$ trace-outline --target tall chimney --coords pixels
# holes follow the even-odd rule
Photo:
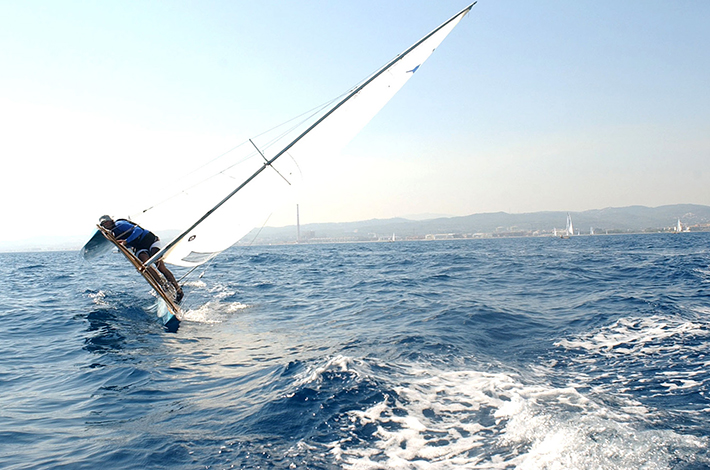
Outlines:
[[[300,230],[300,219],[299,210],[299,206],[297,203],[296,207],[297,225],[297,243],[300,243],[301,239]]]

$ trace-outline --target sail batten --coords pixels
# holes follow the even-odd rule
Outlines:
[[[315,117],[301,129],[296,129],[293,137],[269,158],[252,142],[258,153],[253,164],[240,162],[240,169],[229,169],[225,176],[243,182],[235,187],[226,187],[221,197],[216,196],[224,183],[215,179],[194,191],[206,200],[213,199],[209,210],[185,225],[185,229],[145,264],[149,265],[162,258],[168,263],[191,267],[204,263],[235,243],[259,223],[259,218],[269,214],[282,195],[289,193],[296,189],[302,176],[302,166],[315,165],[325,157],[337,152],[353,138],[411,77],[473,6],[474,2],[411,46],[354,88],[335,104]],[[263,171],[270,166],[274,171]]]

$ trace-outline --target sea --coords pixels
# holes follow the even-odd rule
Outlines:
[[[710,233],[481,239],[234,247],[185,279],[184,315],[177,331],[167,331],[156,316],[160,306],[146,283],[117,252],[89,264],[76,252],[1,253],[0,258],[0,468],[10,469],[708,469],[710,461]]]

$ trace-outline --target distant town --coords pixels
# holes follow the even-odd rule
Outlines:
[[[595,235],[607,235],[637,233],[669,233],[692,232],[710,232],[710,225],[704,224],[684,227],[680,232],[674,227],[665,227],[657,229],[647,229],[640,232],[635,232],[631,230],[610,229],[598,230],[591,228],[588,233],[576,230],[571,235],[564,231],[554,229],[550,231],[540,230],[531,231],[519,230],[514,227],[490,233],[441,233],[421,235],[402,236],[395,233],[388,235],[383,235],[375,233],[371,233],[366,236],[358,236],[331,238],[318,237],[315,231],[307,231],[301,238],[296,237],[294,241],[302,243],[320,243],[343,242],[376,241],[384,242],[413,240],[441,240],[487,238],[526,237],[557,237]]]
[[[399,218],[343,223],[296,225],[284,227],[267,227],[254,231],[241,240],[240,244],[328,243],[416,241],[521,237],[556,237],[610,235],[638,233],[671,233],[710,232],[710,206],[694,205],[674,205],[655,208],[636,206],[577,212],[544,212],[520,214],[496,213],[474,215],[462,217],[445,217],[420,221]],[[571,232],[565,224],[568,216],[574,226]]]
[[[680,232],[674,227],[664,227],[653,229],[648,228],[641,231],[614,229],[600,229],[596,230],[592,227],[588,232],[575,230],[573,235],[569,235],[563,230],[518,230],[514,227],[494,232],[484,233],[436,233],[421,235],[398,235],[397,233],[387,234],[369,233],[365,235],[354,234],[350,236],[329,237],[325,236],[318,236],[318,232],[311,230],[303,232],[300,237],[296,236],[291,237],[287,236],[258,237],[255,241],[251,241],[246,238],[241,240],[239,244],[277,244],[300,243],[336,243],[359,242],[383,242],[406,241],[440,240],[499,238],[524,237],[552,237],[610,235],[641,233],[669,233],[692,232],[710,232],[710,224],[699,224],[685,227]]]

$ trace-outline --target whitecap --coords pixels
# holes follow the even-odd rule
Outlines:
[[[104,291],[100,290],[97,292],[93,293],[89,293],[88,296],[92,301],[96,305],[104,307],[109,305],[108,301],[104,300],[106,299],[106,294]]]

